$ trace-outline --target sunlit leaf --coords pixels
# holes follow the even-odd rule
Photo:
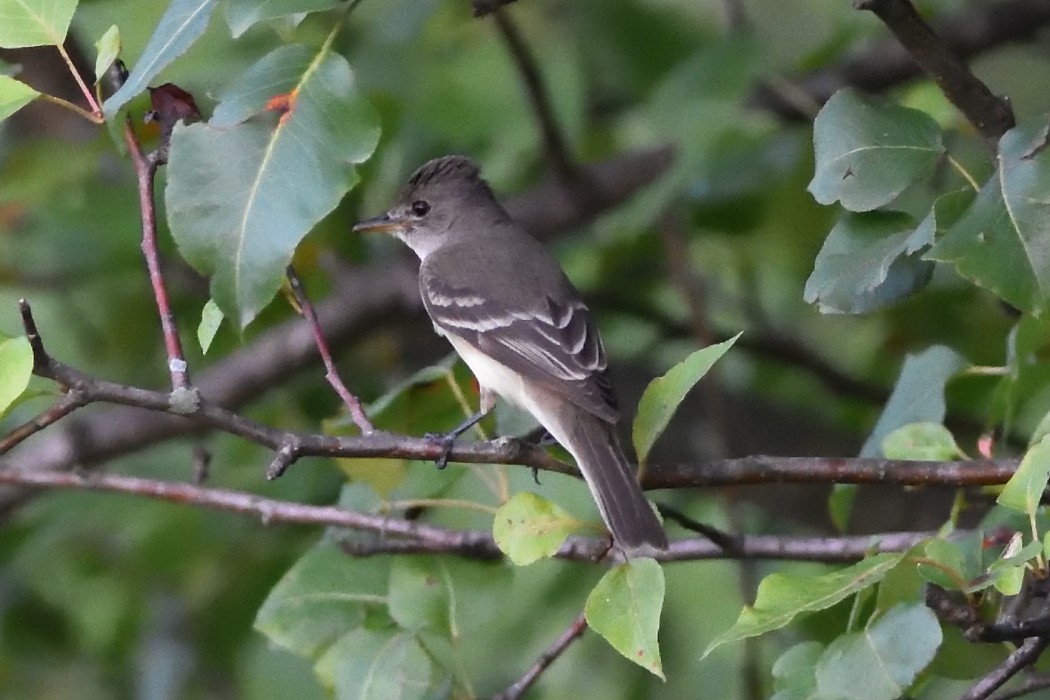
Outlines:
[[[756,636],[784,627],[799,615],[825,609],[834,605],[848,596],[878,582],[904,557],[904,553],[883,553],[875,555],[844,569],[826,574],[812,576],[775,573],[766,577],[759,585],[754,605],[745,607],[732,627],[709,644],[703,655],[706,656],[723,644]]]
[[[673,367],[664,375],[652,380],[640,399],[632,431],[632,437],[639,462],[644,463],[652,446],[667,426],[681,402],[692,388],[710,369],[713,364],[735,343],[740,333],[730,339],[694,352],[688,357]]]
[[[181,55],[202,36],[218,0],[172,0],[156,27],[141,55],[134,64],[126,82],[103,103],[105,115],[110,118],[126,103],[146,89],[147,85],[165,68]]]
[[[217,304],[213,300],[209,299],[202,309],[201,320],[198,326],[197,333],[198,342],[203,353],[207,353],[224,317]]]
[[[889,459],[931,461],[949,461],[965,457],[950,431],[942,424],[926,421],[902,426],[885,437],[882,442],[882,454]]]
[[[1050,435],[1043,438],[1026,452],[1017,470],[1005,485],[997,498],[999,504],[1034,516],[1050,478]]]
[[[95,74],[96,82],[101,80],[106,71],[118,56],[121,50],[121,41],[119,29],[117,25],[112,25],[95,44],[97,54],[95,64]]]
[[[908,186],[930,173],[944,150],[940,129],[934,120],[923,112],[892,104],[877,104],[868,102],[854,89],[844,89],[836,93],[827,101],[814,121],[814,143],[816,158],[816,172],[808,188],[819,203],[829,205],[839,200],[844,208],[857,212],[869,211],[890,203]]]
[[[942,422],[945,414],[945,403],[944,392],[947,381],[967,365],[964,359],[952,349],[944,346],[933,346],[920,353],[908,356],[892,392],[875,426],[861,450],[860,457],[880,457],[883,438],[898,428],[917,422]]]
[[[493,535],[499,548],[517,565],[523,566],[543,558],[553,556],[559,549],[569,534],[580,526],[580,522],[557,505],[531,492],[519,492],[498,509],[493,519]]]
[[[63,43],[75,10],[79,0],[0,0],[0,48],[16,48],[45,45],[59,45]]]
[[[607,640],[621,655],[663,679],[663,674],[658,642],[658,635],[665,588],[663,570],[656,561],[648,558],[637,558],[616,567],[605,574],[588,596],[585,608],[586,619],[589,626]]]
[[[0,339],[0,416],[4,413],[11,405],[27,388],[31,377],[34,363],[32,350],[27,338],[23,336],[4,340]]]
[[[38,92],[24,83],[4,75],[0,75],[0,121],[6,119],[40,95]]]

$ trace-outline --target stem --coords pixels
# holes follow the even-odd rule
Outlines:
[[[976,192],[980,190],[980,187],[973,175],[959,162],[949,154],[945,154],[949,163],[968,183],[971,188]]]
[[[62,98],[45,93],[38,93],[39,98],[46,101],[66,109],[70,110],[95,124],[102,124],[105,120],[100,114],[89,111],[81,107]]]
[[[101,123],[104,121],[101,109],[93,94],[81,77],[63,44],[61,42],[56,44],[56,47],[85,98],[92,110],[92,120],[96,123]]]

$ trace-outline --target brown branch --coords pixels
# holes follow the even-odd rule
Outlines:
[[[840,89],[851,86],[870,93],[879,93],[921,75],[922,71],[910,53],[897,40],[884,40],[872,45],[865,51],[834,65],[814,71],[794,82],[790,91],[779,90],[767,85],[757,88],[750,101],[755,106],[771,110],[787,118],[811,120],[811,115],[800,109],[787,92],[796,92],[818,106]],[[974,3],[958,13],[933,22],[934,29],[952,55],[964,60],[1009,42],[1030,39],[1036,36],[1040,29],[1050,23],[1050,4],[1043,0],[1002,0],[998,2]]]
[[[495,11],[504,6],[516,1],[514,0],[473,0],[472,7],[474,17],[481,18]]]
[[[375,427],[367,416],[359,399],[347,389],[339,374],[315,311],[293,267],[288,265],[286,275],[300,313],[307,321],[314,336],[318,351],[326,371],[325,378],[343,401],[353,421],[364,434],[374,433]]]
[[[983,677],[962,696],[959,700],[984,700],[1019,672],[1035,663],[1050,643],[1050,638],[1038,637],[1028,639],[995,668]]]
[[[586,631],[587,625],[585,614],[581,612],[552,645],[545,650],[523,676],[502,692],[492,697],[491,700],[518,700],[531,688],[546,669],[558,658],[563,654],[568,647]]]
[[[46,472],[3,469],[0,473],[0,484],[47,489],[65,489],[117,493],[218,510],[257,518],[265,524],[292,524],[348,528],[399,538],[385,550],[382,543],[372,547],[361,545],[360,553],[443,553],[472,558],[489,559],[503,557],[488,531],[451,530],[417,521],[353,511],[336,506],[318,506],[266,498],[249,492],[204,487],[190,483],[163,481],[113,474],[72,472]],[[765,535],[741,536],[736,551],[727,551],[704,538],[673,542],[668,551],[660,553],[657,560],[666,562],[724,559],[761,559],[843,563],[858,561],[873,552],[903,551],[937,534],[933,532],[897,532],[874,535],[830,537],[798,537]],[[610,550],[607,538],[569,537],[557,553],[556,558],[584,562],[602,561]],[[620,554],[610,553],[611,561],[620,561]],[[343,547],[356,554],[354,543]]]
[[[963,61],[956,57],[942,39],[918,13],[910,0],[855,0],[856,9],[871,11],[882,20],[925,72],[934,80],[947,97],[986,138],[995,141],[1016,124],[1009,102],[994,95],[985,84],[975,77]]]
[[[542,75],[535,59],[528,45],[508,11],[496,6],[490,11],[522,78],[530,104],[542,136],[545,156],[552,169],[567,182],[572,182],[578,179],[579,173],[571,156],[563,134],[555,116]]]
[[[64,394],[49,408],[14,429],[0,440],[0,455],[4,454],[29,437],[52,424],[86,404],[83,397],[77,391],[69,391]]]
[[[158,256],[154,189],[158,160],[146,156],[132,127],[130,116],[126,116],[124,124],[124,137],[135,170],[138,189],[142,231],[141,247],[146,263],[150,281],[157,306],[167,355],[168,369],[170,373],[173,391],[191,391],[191,384],[174,314],[169,299]]]

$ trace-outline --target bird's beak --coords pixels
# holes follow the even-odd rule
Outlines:
[[[406,223],[402,220],[392,217],[386,212],[385,214],[359,222],[353,227],[352,231],[356,233],[367,232],[394,233],[403,228]]]

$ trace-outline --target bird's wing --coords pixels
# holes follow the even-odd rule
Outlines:
[[[606,373],[606,356],[600,337],[587,308],[574,294],[563,294],[561,290],[572,289],[558,271],[557,299],[540,291],[533,296],[520,280],[507,279],[504,285],[482,294],[465,274],[448,274],[448,266],[439,269],[428,260],[420,269],[420,285],[423,301],[434,323],[441,331],[459,336],[498,362],[562,395],[570,402],[608,422],[614,422],[619,418],[615,395]],[[487,274],[494,275],[500,271],[489,269]]]

